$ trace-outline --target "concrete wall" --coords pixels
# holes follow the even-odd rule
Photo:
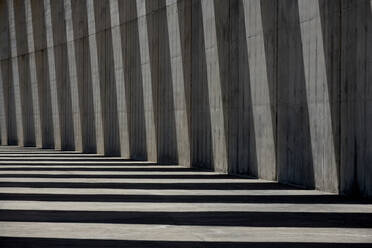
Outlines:
[[[87,152],[196,167],[232,174],[247,175],[327,191],[372,196],[372,133],[369,129],[372,123],[372,6],[371,0],[155,0],[66,0],[62,1],[40,0],[0,0],[0,123],[1,145],[15,144]]]

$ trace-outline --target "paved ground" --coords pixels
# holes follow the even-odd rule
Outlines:
[[[237,178],[214,173],[197,171],[177,166],[157,165],[147,162],[140,162],[68,152],[60,152],[27,148],[0,147],[0,247],[188,247],[287,247],[372,247],[372,202],[358,201],[316,191],[298,189],[263,180]]]

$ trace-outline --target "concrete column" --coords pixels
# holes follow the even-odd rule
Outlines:
[[[88,28],[90,54],[92,80],[93,96],[94,108],[95,116],[96,138],[97,154],[105,154],[104,145],[103,128],[102,119],[101,98],[101,94],[99,78],[98,60],[97,53],[96,31],[94,9],[94,5],[93,0],[88,0],[87,3]]]
[[[211,120],[212,146],[213,162],[214,170],[222,172],[227,172],[228,167],[227,158],[227,151],[225,129],[225,123],[223,107],[221,86],[219,57],[217,44],[217,40],[215,16],[215,8],[213,0],[203,0],[201,2],[203,21],[205,48],[207,70],[208,92],[210,108]]]
[[[57,88],[55,65],[54,49],[53,34],[53,30],[51,16],[50,0],[44,0],[45,16],[46,35],[47,45],[48,66],[49,68],[49,78],[51,97],[52,112],[53,120],[54,142],[54,148],[61,151],[61,137],[60,118]]]
[[[321,20],[319,0],[299,0],[299,14],[301,26],[301,34],[306,87],[306,93],[308,105],[311,141],[314,170],[315,187],[321,190],[332,192],[338,192],[338,170],[336,161],[335,146],[333,137],[332,122],[332,118],[328,85],[326,61],[325,56],[324,42],[321,24]],[[332,30],[333,34],[337,34],[338,30]]]
[[[66,27],[66,37],[68,57],[69,73],[71,94],[72,108],[72,113],[74,133],[75,149],[77,151],[83,151],[82,142],[81,112],[79,102],[79,97],[81,94],[79,91],[77,77],[76,61],[75,54],[74,37],[73,22],[72,18],[71,1],[69,0],[64,0],[64,8]]]
[[[8,127],[8,106],[7,102],[9,93],[8,87],[8,83],[3,72],[4,68],[3,64],[7,65],[10,57],[9,30],[9,23],[7,1],[3,1],[0,10],[0,117],[1,139],[1,145],[7,145],[8,143],[9,130]]]
[[[113,48],[114,52],[113,54],[114,58],[115,70],[116,95],[117,99],[117,110],[119,123],[120,141],[120,149],[121,157],[130,158],[130,150],[128,118],[127,97],[127,93],[125,89],[125,85],[124,68],[122,54],[122,44],[119,13],[119,9],[118,0],[110,0],[110,12],[112,31],[111,29],[112,36]]]
[[[75,150],[74,131],[74,124],[72,103],[70,82],[69,73],[68,55],[66,39],[66,29],[65,22],[60,20],[65,20],[64,7],[64,1],[50,1],[51,17],[53,32],[54,49],[55,59],[55,66],[58,101],[58,105],[60,117],[61,143],[62,150]]]
[[[309,111],[307,99],[306,82],[304,68],[304,60],[299,13],[298,0],[289,0],[285,1],[278,1],[278,51],[277,56],[278,64],[277,81],[278,107],[277,128],[278,140],[277,149],[278,178],[279,182],[296,184],[312,188],[315,186],[314,177],[314,167],[311,140],[309,117]]]
[[[6,105],[4,95],[4,85],[2,71],[0,66],[0,119],[1,137],[1,145],[7,145],[8,143],[7,120],[6,115]]]
[[[191,162],[193,167],[200,167],[208,169],[213,169],[212,141],[211,126],[211,117],[209,103],[208,82],[204,36],[203,23],[203,17],[202,13],[201,0],[193,0],[191,3],[191,12],[192,16],[191,27],[191,48],[190,46],[191,67],[190,106],[191,145]]]
[[[366,55],[367,53],[367,58],[366,69],[367,67],[366,83],[368,91],[367,98],[367,105],[368,107],[366,113],[368,121],[366,125],[366,132],[368,132],[368,137],[366,144],[366,158],[365,181],[365,189],[364,196],[372,196],[372,133],[369,128],[370,124],[372,121],[372,88],[370,83],[372,82],[372,46],[368,45]],[[372,42],[372,0],[370,0],[370,5],[369,3],[370,8],[366,7],[367,31],[367,35],[366,44],[371,44]]]
[[[370,172],[372,171],[371,161],[372,161],[371,149],[372,139],[372,133],[370,129],[372,123],[371,112],[372,114],[371,62],[372,55],[371,46],[372,38],[370,34],[372,27],[372,15],[371,4],[369,0],[354,1],[348,0],[341,0],[341,66],[340,70],[341,76],[341,109],[340,113],[341,125],[341,145],[340,152],[341,156],[340,177],[340,192],[344,194],[358,194],[366,196],[371,196],[372,192],[372,188]]]
[[[251,99],[252,111],[253,127],[251,127],[252,133],[251,135],[254,139],[253,143],[250,143],[251,146],[255,146],[255,150],[257,160],[256,171],[254,174],[261,178],[272,180],[276,179],[276,162],[275,139],[275,130],[272,119],[276,117],[272,115],[272,107],[276,104],[273,92],[273,80],[270,74],[273,69],[272,67],[268,68],[269,61],[267,61],[268,53],[273,51],[266,51],[265,47],[270,41],[265,41],[264,32],[272,32],[269,30],[264,30],[263,22],[269,20],[263,20],[263,17],[272,21],[275,15],[271,17],[268,15],[263,16],[263,12],[262,5],[264,1],[256,0],[254,1],[243,1],[246,36],[245,38],[247,49],[248,57],[249,76],[248,80],[250,89],[248,93],[251,96],[245,96],[245,99]],[[242,127],[245,129],[250,129],[250,127]],[[239,75],[245,73],[241,71]]]
[[[52,104],[49,75],[48,53],[45,20],[45,15],[44,0],[31,0],[30,4],[32,19],[33,43],[35,55],[35,67],[36,79],[38,87],[38,100],[40,116],[41,143],[43,148],[54,148],[53,118],[52,109]]]
[[[17,49],[16,34],[15,25],[14,8],[12,0],[8,0],[9,21],[9,25],[11,52],[11,57],[12,71],[13,79],[14,93],[15,103],[16,121],[17,127],[18,145],[23,146],[24,144],[23,121],[21,105],[20,87],[19,82],[18,66],[17,57]]]
[[[77,85],[79,94],[80,120],[81,124],[82,151],[88,153],[96,153],[96,134],[95,117],[93,95],[93,90],[91,76],[91,59],[89,44],[88,26],[87,5],[85,0],[75,0],[71,2],[71,12],[73,35],[74,53],[76,68]]]
[[[183,166],[191,166],[190,157],[190,149],[188,113],[188,109],[186,97],[186,87],[184,78],[185,78],[183,67],[182,47],[181,40],[181,31],[179,23],[179,10],[176,0],[167,0],[166,4],[167,12],[167,21],[169,36],[169,42],[171,71],[172,75],[173,97],[175,116],[177,139],[178,163]]]
[[[17,62],[18,64],[18,76],[21,111],[23,123],[23,146],[35,146],[35,136],[33,107],[32,94],[32,87],[30,67],[30,62],[29,64],[30,57],[29,53],[27,31],[25,1],[17,0],[13,2],[14,13],[15,29]]]
[[[27,27],[27,38],[29,58],[30,75],[31,79],[30,78],[31,83],[32,93],[32,102],[34,118],[35,141],[36,147],[43,147],[42,141],[41,118],[39,102],[38,85],[36,71],[35,50],[34,41],[34,37],[32,13],[31,5],[30,0],[25,0],[26,21]]]
[[[106,2],[98,0],[93,0],[94,7],[93,7],[95,22],[95,32],[98,69],[98,74],[99,78],[101,103],[102,118],[103,136],[105,155],[116,156],[120,155],[120,145],[119,122],[118,120],[116,91],[114,55],[111,30],[110,7]]]
[[[156,126],[154,114],[154,101],[152,89],[153,89],[152,82],[152,76],[150,56],[146,14],[146,0],[136,0],[137,11],[138,19],[138,28],[140,48],[141,66],[143,89],[144,107],[146,134],[147,160],[152,161],[157,161],[157,149],[156,130]]]
[[[143,89],[140,48],[137,8],[136,0],[129,0],[127,1],[118,1],[122,46],[122,58],[124,66],[124,74],[125,90],[127,94],[126,101],[127,99],[128,120],[130,155],[131,159],[146,160],[147,158],[146,130],[145,121]]]

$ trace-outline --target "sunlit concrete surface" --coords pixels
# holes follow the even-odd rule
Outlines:
[[[372,243],[372,202],[357,200],[319,191],[300,189],[260,179],[234,177],[213,172],[201,171],[179,166],[157,164],[146,162],[125,160],[121,158],[82,154],[75,152],[61,152],[14,147],[0,147],[0,247],[54,247],[58,246],[79,247],[268,247],[272,246],[281,247],[369,247]]]

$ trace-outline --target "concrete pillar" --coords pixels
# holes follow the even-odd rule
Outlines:
[[[171,61],[169,43],[169,33],[167,21],[166,2],[165,0],[158,0],[156,1],[146,1],[146,14],[147,30],[149,46],[149,53],[152,84],[153,107],[155,124],[157,151],[157,161],[161,163],[178,163],[177,139],[175,119],[171,65]]]
[[[191,166],[190,158],[189,121],[188,122],[189,100],[186,91],[187,93],[185,78],[185,73],[183,69],[184,63],[183,58],[181,38],[181,31],[185,32],[187,30],[182,30],[179,23],[179,13],[185,11],[185,6],[183,9],[179,9],[176,0],[167,0],[166,4],[167,12],[167,19],[170,55],[170,59],[172,79],[173,97],[177,138],[178,163],[183,166]]]
[[[153,78],[151,67],[148,32],[146,10],[146,0],[138,0],[136,1],[138,20],[138,28],[140,48],[141,67],[143,88],[144,106],[145,123],[146,131],[147,160],[152,161],[157,161],[157,146],[155,121],[154,112],[154,99],[152,90],[153,90],[152,80]]]
[[[256,162],[255,168],[249,168],[253,175],[270,180],[276,179],[276,166],[275,133],[275,115],[272,110],[275,105],[275,83],[273,77],[273,67],[270,60],[276,54],[267,54],[276,52],[265,48],[265,44],[275,46],[270,39],[265,40],[264,32],[269,33],[274,30],[264,30],[268,28],[262,24],[265,22],[270,24],[275,22],[275,11],[272,16],[264,12],[264,1],[256,0],[254,1],[243,1],[245,37],[243,39],[246,43],[248,57],[247,55],[248,68],[242,68],[238,75],[244,77],[244,70],[248,70],[249,74],[247,80],[249,89],[244,97],[245,101],[250,98],[251,111],[248,106],[243,107],[250,112],[252,121],[250,127],[243,127],[243,129],[250,129],[250,136],[252,140],[249,146],[255,146],[252,151],[255,153],[256,161],[249,160],[249,166],[253,167]],[[269,2],[275,7],[275,3]]]
[[[88,26],[87,5],[85,0],[77,0],[75,1],[71,1],[71,13],[73,36],[73,42],[74,54],[74,59],[76,66],[76,76],[77,84],[76,86],[79,93],[79,101],[81,129],[82,151],[88,153],[96,153],[96,134],[95,117],[93,95],[93,90],[91,76],[91,63],[89,45]]]
[[[54,50],[53,32],[51,10],[50,4],[50,0],[44,0],[45,16],[46,36],[47,44],[47,48],[48,64],[49,74],[48,76],[50,85],[51,99],[52,112],[53,120],[54,142],[54,148],[58,150],[62,149],[61,139],[60,114],[57,89],[55,61]]]
[[[114,63],[112,45],[111,25],[110,18],[110,10],[108,5],[101,1],[88,1],[87,4],[88,14],[89,34],[91,35],[90,44],[90,48],[92,68],[92,77],[94,81],[93,85],[94,95],[94,101],[98,103],[95,107],[96,114],[96,118],[101,118],[100,123],[96,123],[96,128],[99,128],[96,133],[97,141],[97,150],[107,155],[120,155],[120,143],[118,118],[117,113],[115,79]],[[99,96],[100,100],[96,100]],[[102,130],[102,134],[98,133]]]
[[[111,29],[113,46],[114,53],[113,53],[115,69],[116,96],[117,98],[117,111],[119,123],[120,141],[120,153],[121,157],[130,158],[130,149],[128,119],[127,94],[125,87],[124,67],[123,62],[122,53],[122,44],[120,22],[119,13],[119,9],[118,0],[112,0],[110,3],[110,11],[111,23],[112,31]]]
[[[215,171],[223,172],[227,172],[228,168],[226,139],[225,130],[225,121],[222,97],[221,81],[219,56],[218,52],[216,26],[215,5],[213,0],[203,0],[201,3],[203,20],[203,24],[205,48],[205,54],[207,69],[208,92],[211,121],[212,147],[213,161],[213,166]]]
[[[207,71],[205,47],[204,37],[202,9],[200,0],[193,0],[191,8],[192,17],[191,28],[192,35],[191,36],[191,88],[190,110],[191,115],[190,119],[191,127],[191,162],[193,167],[200,167],[209,169],[213,169],[212,148],[211,121],[211,117],[209,103]]]
[[[8,93],[7,87],[7,82],[5,82],[3,75],[3,63],[6,63],[9,59],[10,55],[9,44],[9,24],[7,1],[2,1],[0,4],[0,117],[1,139],[1,145],[8,145],[8,128],[7,121],[8,123],[7,112],[7,103],[6,101]]]
[[[125,90],[127,94],[128,125],[130,158],[134,159],[143,160],[147,160],[146,128],[145,124],[144,97],[141,66],[141,62],[138,19],[136,0],[130,0],[126,1],[118,1],[122,46],[122,58],[124,66],[124,76]]]
[[[278,52],[277,56],[278,64],[277,83],[278,95],[277,140],[278,142],[277,147],[278,179],[280,182],[296,184],[308,187],[314,187],[314,167],[310,132],[309,113],[307,98],[306,81],[304,69],[304,60],[299,13],[298,0],[287,0],[278,2]]]
[[[94,8],[95,16],[97,48],[99,70],[101,95],[102,111],[104,134],[105,154],[112,156],[120,156],[120,142],[119,125],[117,107],[117,96],[115,78],[115,72],[114,55],[111,28],[110,5],[105,2],[98,0],[94,0]]]
[[[97,52],[97,44],[95,35],[96,33],[95,20],[93,0],[89,0],[87,3],[88,28],[90,54],[92,79],[93,96],[95,116],[96,138],[97,154],[105,154],[104,146],[103,127],[102,120],[101,99],[101,95],[99,77],[98,61]]]
[[[1,145],[7,145],[8,141],[7,127],[6,108],[6,106],[4,94],[4,84],[3,80],[2,71],[0,67],[0,118],[1,140]]]
[[[369,0],[356,1],[342,0],[341,3],[341,107],[341,145],[340,152],[341,156],[340,177],[340,192],[346,194],[358,194],[366,196],[371,195],[372,188],[370,172],[372,171],[371,165],[372,157],[371,153],[372,135],[370,128],[372,124],[372,120],[371,116],[372,110],[371,70],[370,63],[372,57],[370,45],[372,41],[370,33],[372,22],[371,4]]]
[[[367,67],[366,83],[368,91],[366,105],[368,106],[367,108],[366,115],[367,117],[366,132],[368,132],[368,138],[366,142],[366,158],[365,181],[365,191],[363,192],[365,196],[372,196],[372,133],[369,128],[370,124],[372,121],[371,117],[372,115],[372,88],[370,82],[372,82],[372,46],[370,45],[367,48],[367,58],[366,69]],[[370,5],[369,3],[370,8],[366,7],[367,33],[366,44],[371,44],[372,42],[372,0],[370,0]]]
[[[255,4],[255,0],[247,2],[234,0],[229,2],[221,1],[215,1],[216,16],[221,16],[216,18],[217,32],[218,52],[220,64],[221,85],[223,94],[223,101],[225,116],[225,125],[227,140],[228,171],[233,174],[258,175],[258,164],[255,127],[254,123],[252,95],[252,85],[251,70],[248,58],[249,56],[247,39],[253,37],[248,35],[249,30],[255,28],[255,23],[250,27],[247,25],[251,25],[250,20],[246,23],[246,4]]]
[[[69,74],[70,83],[72,112],[73,123],[75,147],[75,151],[83,151],[82,142],[82,137],[81,114],[79,100],[81,93],[79,92],[78,83],[76,63],[75,53],[74,38],[73,22],[72,18],[71,1],[69,0],[64,0],[64,8],[66,28],[66,38],[68,58]]]
[[[309,121],[311,140],[314,171],[314,183],[316,188],[330,192],[338,192],[338,167],[336,161],[335,145],[332,127],[331,100],[329,94],[326,61],[326,55],[324,47],[324,41],[321,24],[321,15],[320,11],[319,0],[301,0],[298,2],[303,56],[306,87],[306,98],[308,103]],[[337,36],[338,29],[330,31]]]
[[[30,65],[30,56],[28,44],[26,11],[25,2],[20,0],[18,0],[13,2],[15,23],[16,50],[18,67],[18,73],[19,89],[22,119],[23,121],[23,146],[35,146],[35,128],[33,108],[33,83],[31,78]]]
[[[10,41],[10,35],[9,14],[8,1],[1,1],[0,4],[0,66],[2,87],[0,89],[3,93],[3,104],[2,106],[4,113],[1,126],[3,135],[2,136],[2,144],[14,145],[17,144],[17,131],[15,110],[14,95],[14,91],[12,81],[12,65]]]
[[[10,39],[11,57],[12,72],[13,80],[14,93],[15,105],[15,110],[17,130],[18,145],[24,146],[24,137],[23,120],[21,98],[20,86],[19,81],[18,61],[16,33],[14,10],[13,0],[8,0],[9,24]]]
[[[29,56],[30,78],[31,85],[32,91],[32,100],[34,127],[35,145],[38,147],[45,147],[42,143],[43,139],[42,137],[41,122],[41,118],[39,102],[38,81],[37,82],[36,67],[35,52],[34,39],[33,22],[31,4],[30,0],[25,0],[26,22],[27,28],[26,26],[27,34],[28,52]]]
[[[60,21],[65,19],[64,8],[64,1],[50,1],[51,17],[53,32],[54,50],[57,93],[59,98],[58,102],[61,136],[61,146],[63,150],[75,150],[74,131],[74,120],[72,112],[72,106],[71,89],[69,73],[68,55],[66,39],[66,29],[65,22]]]
[[[50,86],[49,73],[48,53],[47,44],[44,1],[42,0],[32,0],[30,3],[32,18],[32,27],[34,44],[35,58],[35,67],[36,79],[38,86],[38,100],[40,115],[41,144],[43,148],[53,148],[54,146],[53,118],[52,109],[52,103]]]

